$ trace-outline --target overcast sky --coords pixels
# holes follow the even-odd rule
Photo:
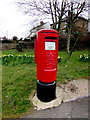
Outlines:
[[[21,12],[19,8],[15,2],[17,0],[0,0],[0,37],[7,36],[5,37],[12,38],[14,36],[18,36],[19,38],[23,37],[27,37],[29,33],[30,28],[29,25],[26,25],[29,23],[30,17],[25,15]]]
[[[24,38],[28,36],[29,34],[30,29],[33,27],[34,27],[34,23],[31,22],[31,24],[30,21],[33,21],[34,18],[31,17],[24,14],[23,13],[16,3],[17,0],[0,0],[0,37],[7,36],[5,37],[12,38],[13,36],[17,36],[19,38],[23,37]],[[30,24],[28,24],[29,22]]]

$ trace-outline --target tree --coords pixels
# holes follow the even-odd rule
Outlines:
[[[35,16],[38,20],[45,19],[52,19],[53,25],[53,29],[55,29],[59,31],[60,29],[60,27],[61,21],[63,17],[66,13],[66,11],[67,13],[66,8],[68,4],[67,0],[62,0],[60,3],[60,0],[20,0],[18,3],[21,8],[23,8],[24,13],[34,17]]]
[[[77,19],[79,15],[85,14],[85,10],[86,12],[88,8],[88,0],[61,0],[63,1],[59,0],[17,0],[19,1],[18,3],[21,8],[23,8],[24,13],[34,17],[34,16],[39,20],[44,19],[51,18],[53,23],[53,29],[60,31],[61,28],[60,28],[62,20],[62,19],[66,17],[67,29],[67,53],[71,52],[70,51],[70,40],[72,32],[72,28]]]
[[[12,39],[13,42],[17,42],[18,38],[17,36],[13,36]]]
[[[84,16],[88,10],[89,5],[88,0],[70,0],[69,3],[68,9],[68,13],[66,17],[67,19],[66,18],[67,28],[67,53],[70,53],[71,55],[70,50],[70,40],[73,29],[73,27],[75,24],[76,21],[77,23],[77,18],[81,15],[83,15]],[[76,38],[75,45],[77,40]]]
[[[51,12],[50,13],[52,18],[53,24],[53,28],[59,31],[60,31],[60,28],[62,19],[66,13],[67,12],[66,9],[68,5],[68,4],[67,0],[62,0],[62,2],[60,2],[57,0],[50,1],[52,0],[49,1],[50,10]]]

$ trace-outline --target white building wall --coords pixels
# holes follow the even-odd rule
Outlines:
[[[45,29],[50,29],[50,24],[51,23],[47,22],[45,24],[41,26],[36,29],[31,31],[30,37],[33,37],[36,33],[38,30]]]

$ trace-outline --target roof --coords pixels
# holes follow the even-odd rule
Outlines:
[[[88,22],[89,20],[81,16],[78,17],[78,18]],[[66,21],[66,17],[62,19],[61,22],[65,22]],[[53,24],[54,23],[50,24],[52,27]],[[57,23],[58,23],[58,22],[57,21]]]
[[[35,30],[39,28],[45,24],[47,23],[41,22],[43,23],[39,23],[41,24],[31,29],[30,31]]]

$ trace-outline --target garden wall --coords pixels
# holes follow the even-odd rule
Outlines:
[[[16,49],[17,44],[16,46],[16,44],[18,43],[0,43],[0,48],[1,50],[10,49]],[[25,42],[23,44],[23,48],[30,49],[34,48],[34,44],[33,43]]]
[[[16,47],[16,43],[0,43],[0,49],[15,49]]]

